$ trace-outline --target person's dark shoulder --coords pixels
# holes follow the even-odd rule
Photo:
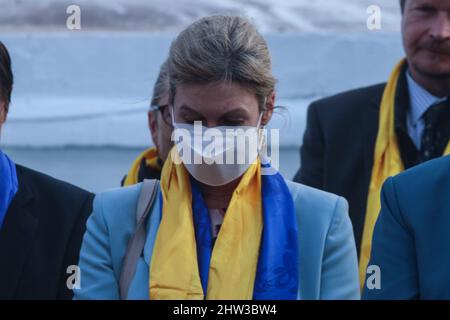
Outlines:
[[[400,221],[403,221],[409,228],[418,230],[431,225],[423,222],[433,215],[433,220],[444,216],[446,222],[450,206],[450,201],[448,197],[450,190],[450,156],[449,156],[426,162],[420,165],[407,170],[396,176],[388,179],[383,187],[383,197],[386,202],[386,206],[398,209],[390,211],[397,214]]]
[[[397,196],[410,198],[417,196],[422,199],[425,199],[428,194],[433,199],[438,199],[440,195],[447,198],[447,196],[450,191],[450,156],[445,156],[434,160],[428,161],[422,164],[409,169],[392,178],[392,182],[395,186]]]
[[[32,193],[34,200],[46,207],[55,209],[59,212],[67,211],[69,213],[79,213],[81,209],[90,210],[90,209],[94,195],[89,192],[71,184],[54,178],[45,174],[17,164],[16,167],[19,183],[19,193],[22,186]]]
[[[386,83],[382,83],[370,86],[347,91],[318,100],[312,103],[310,107],[321,117],[329,117],[353,115],[366,112],[369,107],[378,107],[381,102],[382,97]]]

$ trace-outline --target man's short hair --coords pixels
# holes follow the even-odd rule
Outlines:
[[[400,0],[401,12],[403,13],[405,8],[406,0]]]
[[[7,113],[10,102],[13,84],[13,76],[11,68],[11,61],[10,56],[7,49],[4,44],[0,40],[0,99],[6,103],[6,111]]]

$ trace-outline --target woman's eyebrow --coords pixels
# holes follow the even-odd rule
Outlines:
[[[203,115],[199,112],[185,104],[182,104],[180,108],[180,114],[181,112],[186,113],[193,114],[194,116],[198,116],[203,118]]]
[[[238,108],[228,111],[220,116],[220,118],[228,117],[231,116],[235,116],[248,117],[249,115],[248,111],[246,109],[242,108]]]

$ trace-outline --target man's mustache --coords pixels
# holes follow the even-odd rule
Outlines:
[[[444,54],[449,54],[450,56],[450,40],[446,40],[440,41],[432,40],[422,44],[420,47],[425,50]]]

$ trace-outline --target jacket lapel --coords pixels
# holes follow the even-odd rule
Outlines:
[[[370,106],[366,119],[366,131],[364,136],[368,139],[367,143],[365,145],[365,152],[366,168],[371,174],[374,160],[374,149],[378,133],[379,119],[380,107],[384,92],[384,87],[378,95],[374,95],[370,101],[369,100]],[[395,100],[395,119],[396,127],[398,127],[399,119],[400,117],[405,118],[409,103],[409,95],[406,80],[406,74],[407,68],[406,64],[402,70],[401,77],[398,84]],[[399,110],[402,110],[403,114],[399,114]],[[405,129],[406,131],[406,124],[404,124]]]
[[[37,229],[38,219],[31,210],[31,205],[33,201],[33,195],[22,175],[20,167],[17,167],[17,172],[19,184],[19,189],[15,197],[12,202],[7,214],[2,228],[0,231],[0,299],[9,299],[13,298],[25,265],[30,250],[32,246],[35,233]]]
[[[378,132],[379,120],[380,105],[382,97],[384,91],[384,87],[380,95],[374,96],[369,102],[370,106],[366,115],[365,128],[365,134],[362,136],[366,139],[364,151],[365,157],[366,171],[364,172],[369,172],[369,175],[371,175],[374,159],[374,149]]]

